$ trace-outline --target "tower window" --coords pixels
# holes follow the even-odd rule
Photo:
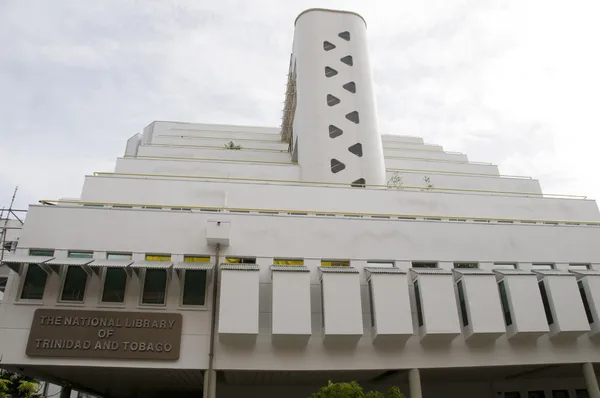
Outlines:
[[[364,178],[360,178],[351,183],[352,188],[353,187],[364,187],[366,186],[366,182]]]
[[[327,41],[324,41],[323,43],[323,47],[325,51],[330,51],[336,48],[337,47],[333,44]]]
[[[343,134],[343,130],[342,130],[336,126],[332,125],[329,125],[329,134],[330,138],[335,138],[342,135]]]
[[[347,65],[352,66],[353,66],[353,60],[352,56],[348,55],[340,59],[340,61]]]
[[[357,124],[359,123],[359,113],[356,111],[352,111],[354,112],[349,113],[345,116],[346,118],[347,119]]]
[[[330,163],[331,165],[331,170],[334,174],[339,172],[345,169],[345,164],[336,159],[331,159]]]
[[[538,283],[543,303],[543,305],[548,324],[551,325],[554,323],[553,317],[547,294],[546,287],[544,282],[543,280]]]
[[[356,93],[356,86],[355,82],[350,82],[343,85],[343,88],[352,93]]]
[[[350,32],[346,31],[339,33],[338,36],[343,39],[347,41],[351,41],[349,40],[351,39]]]
[[[327,97],[327,105],[331,107],[332,106],[334,106],[340,103],[340,99],[330,94],[328,94]]]
[[[328,77],[332,77],[338,74],[338,72],[334,69],[330,67],[326,66],[325,69],[325,76]]]
[[[362,144],[358,143],[356,143],[348,148],[349,151],[359,157],[362,157],[363,155]]]

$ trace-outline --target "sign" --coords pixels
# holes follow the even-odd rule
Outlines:
[[[182,323],[182,315],[177,313],[149,312],[99,311],[45,309],[37,309],[34,315],[26,350],[27,356],[44,357],[61,357],[84,358],[173,360],[179,359]]]

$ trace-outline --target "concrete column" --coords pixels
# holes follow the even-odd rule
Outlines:
[[[600,389],[598,383],[594,370],[592,363],[584,363],[582,367],[586,386],[588,394],[590,398],[600,398]]]
[[[409,369],[409,382],[410,398],[422,398],[422,391],[420,377],[420,373],[419,369]],[[597,397],[592,397],[595,398]]]
[[[69,386],[64,386],[61,388],[60,397],[61,398],[70,398],[71,394],[71,387]]]
[[[216,371],[210,371],[206,370],[204,374],[204,379],[203,398],[216,398],[216,385],[217,381],[216,376]]]

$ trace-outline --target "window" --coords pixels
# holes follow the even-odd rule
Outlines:
[[[569,398],[569,394],[568,390],[553,390],[552,393],[552,398]]]
[[[93,258],[93,252],[83,252],[73,251],[69,251],[68,253],[68,257],[71,258],[82,258],[86,259],[89,258],[89,259]]]
[[[143,287],[142,298],[142,304],[161,305],[165,304],[167,280],[167,270],[163,269],[157,269],[149,268],[145,270]]]
[[[528,398],[545,398],[545,394],[544,391],[529,391],[528,394]]]
[[[461,315],[464,328],[465,327],[469,325],[469,323],[466,305],[465,297],[463,287],[463,283],[462,279],[457,282],[457,287],[458,293],[461,312]]]
[[[412,267],[415,268],[437,268],[438,266],[439,265],[435,262],[412,262]]]
[[[145,260],[148,261],[171,261],[171,256],[169,255],[152,254],[148,254],[145,256]]]
[[[182,305],[187,306],[203,306],[205,303],[206,286],[207,276],[207,271],[203,270],[188,270],[190,269],[184,271],[184,279],[182,297]]]
[[[321,266],[327,267],[328,266],[336,267],[345,266],[349,266],[350,264],[350,262],[346,260],[322,260],[321,262]]]
[[[501,269],[508,270],[515,269],[517,268],[516,263],[494,263],[493,268],[494,269],[503,270]]]
[[[32,249],[29,251],[29,255],[34,256],[40,256],[53,257],[54,255],[54,250],[38,249]]]
[[[210,263],[210,257],[208,256],[184,256],[184,262],[193,263]]]
[[[356,124],[359,124],[360,120],[359,119],[359,113],[356,111],[354,111],[347,114],[345,115],[346,119]]]
[[[532,266],[532,270],[550,270],[554,269],[554,264],[533,264]]]
[[[226,263],[241,264],[256,264],[256,258],[228,257],[226,257]]]
[[[102,297],[101,301],[107,303],[124,303],[127,281],[127,274],[123,268],[106,268],[104,276],[104,281]]]
[[[586,389],[578,389],[574,392],[576,392],[576,398],[589,398],[589,395]]]
[[[512,325],[512,318],[509,305],[508,298],[505,286],[504,280],[501,280],[498,284],[501,301],[501,305],[503,310],[504,317],[506,325],[508,326]]]
[[[590,264],[569,264],[569,270],[589,270],[590,268]]]
[[[356,93],[356,86],[355,82],[349,82],[345,84],[342,87],[346,90],[352,93]]]
[[[418,320],[418,325],[419,327],[423,326],[424,322],[423,317],[422,306],[420,293],[419,284],[418,280],[414,280],[414,285],[415,299],[416,303]]]
[[[372,282],[369,278],[368,284],[369,294],[370,311],[371,323],[372,327],[376,326],[375,325],[375,317],[374,308],[373,293]]]
[[[384,268],[394,268],[394,262],[392,261],[367,261],[367,266],[377,267]]]
[[[132,254],[130,253],[107,253],[107,259],[110,260],[131,260],[132,258]]]
[[[42,300],[44,292],[47,279],[47,273],[37,264],[28,264],[25,278],[21,292],[20,299],[27,300]]]
[[[538,284],[540,291],[543,303],[544,309],[548,324],[551,325],[554,323],[549,301],[546,290],[546,287],[543,279]]]
[[[301,259],[285,259],[281,258],[277,259],[276,257],[273,262],[274,265],[282,265],[299,266],[303,266],[305,262]]]
[[[343,130],[338,127],[333,125],[329,125],[329,134],[330,138],[335,138],[342,135],[343,134]]]
[[[580,280],[578,283],[579,290],[582,300],[587,318],[587,319],[590,324],[594,323],[594,319],[591,311],[587,297],[587,295],[582,281]]]
[[[474,262],[456,262],[458,263],[454,263],[454,268],[465,269],[474,269],[478,268],[478,263]]]
[[[83,302],[84,298],[88,275],[86,273],[80,266],[67,266],[64,276],[63,286],[60,301]]]
[[[330,161],[330,167],[333,174],[337,173],[345,169],[345,164],[336,159],[332,158]]]
[[[349,152],[359,157],[362,157],[363,155],[362,143],[357,143],[353,145],[349,147],[348,148]]]
[[[340,99],[330,94],[328,94],[326,98],[327,105],[331,107],[332,106],[334,106],[340,103],[341,102]]]

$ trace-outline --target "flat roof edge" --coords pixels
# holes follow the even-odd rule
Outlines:
[[[367,25],[366,20],[359,14],[355,12],[351,11],[338,10],[323,8],[310,8],[301,12],[296,18],[294,22],[294,26],[295,26],[299,18],[303,15],[309,12],[316,11],[320,11],[338,13],[349,14],[357,16],[362,19],[365,25],[366,28]]]

